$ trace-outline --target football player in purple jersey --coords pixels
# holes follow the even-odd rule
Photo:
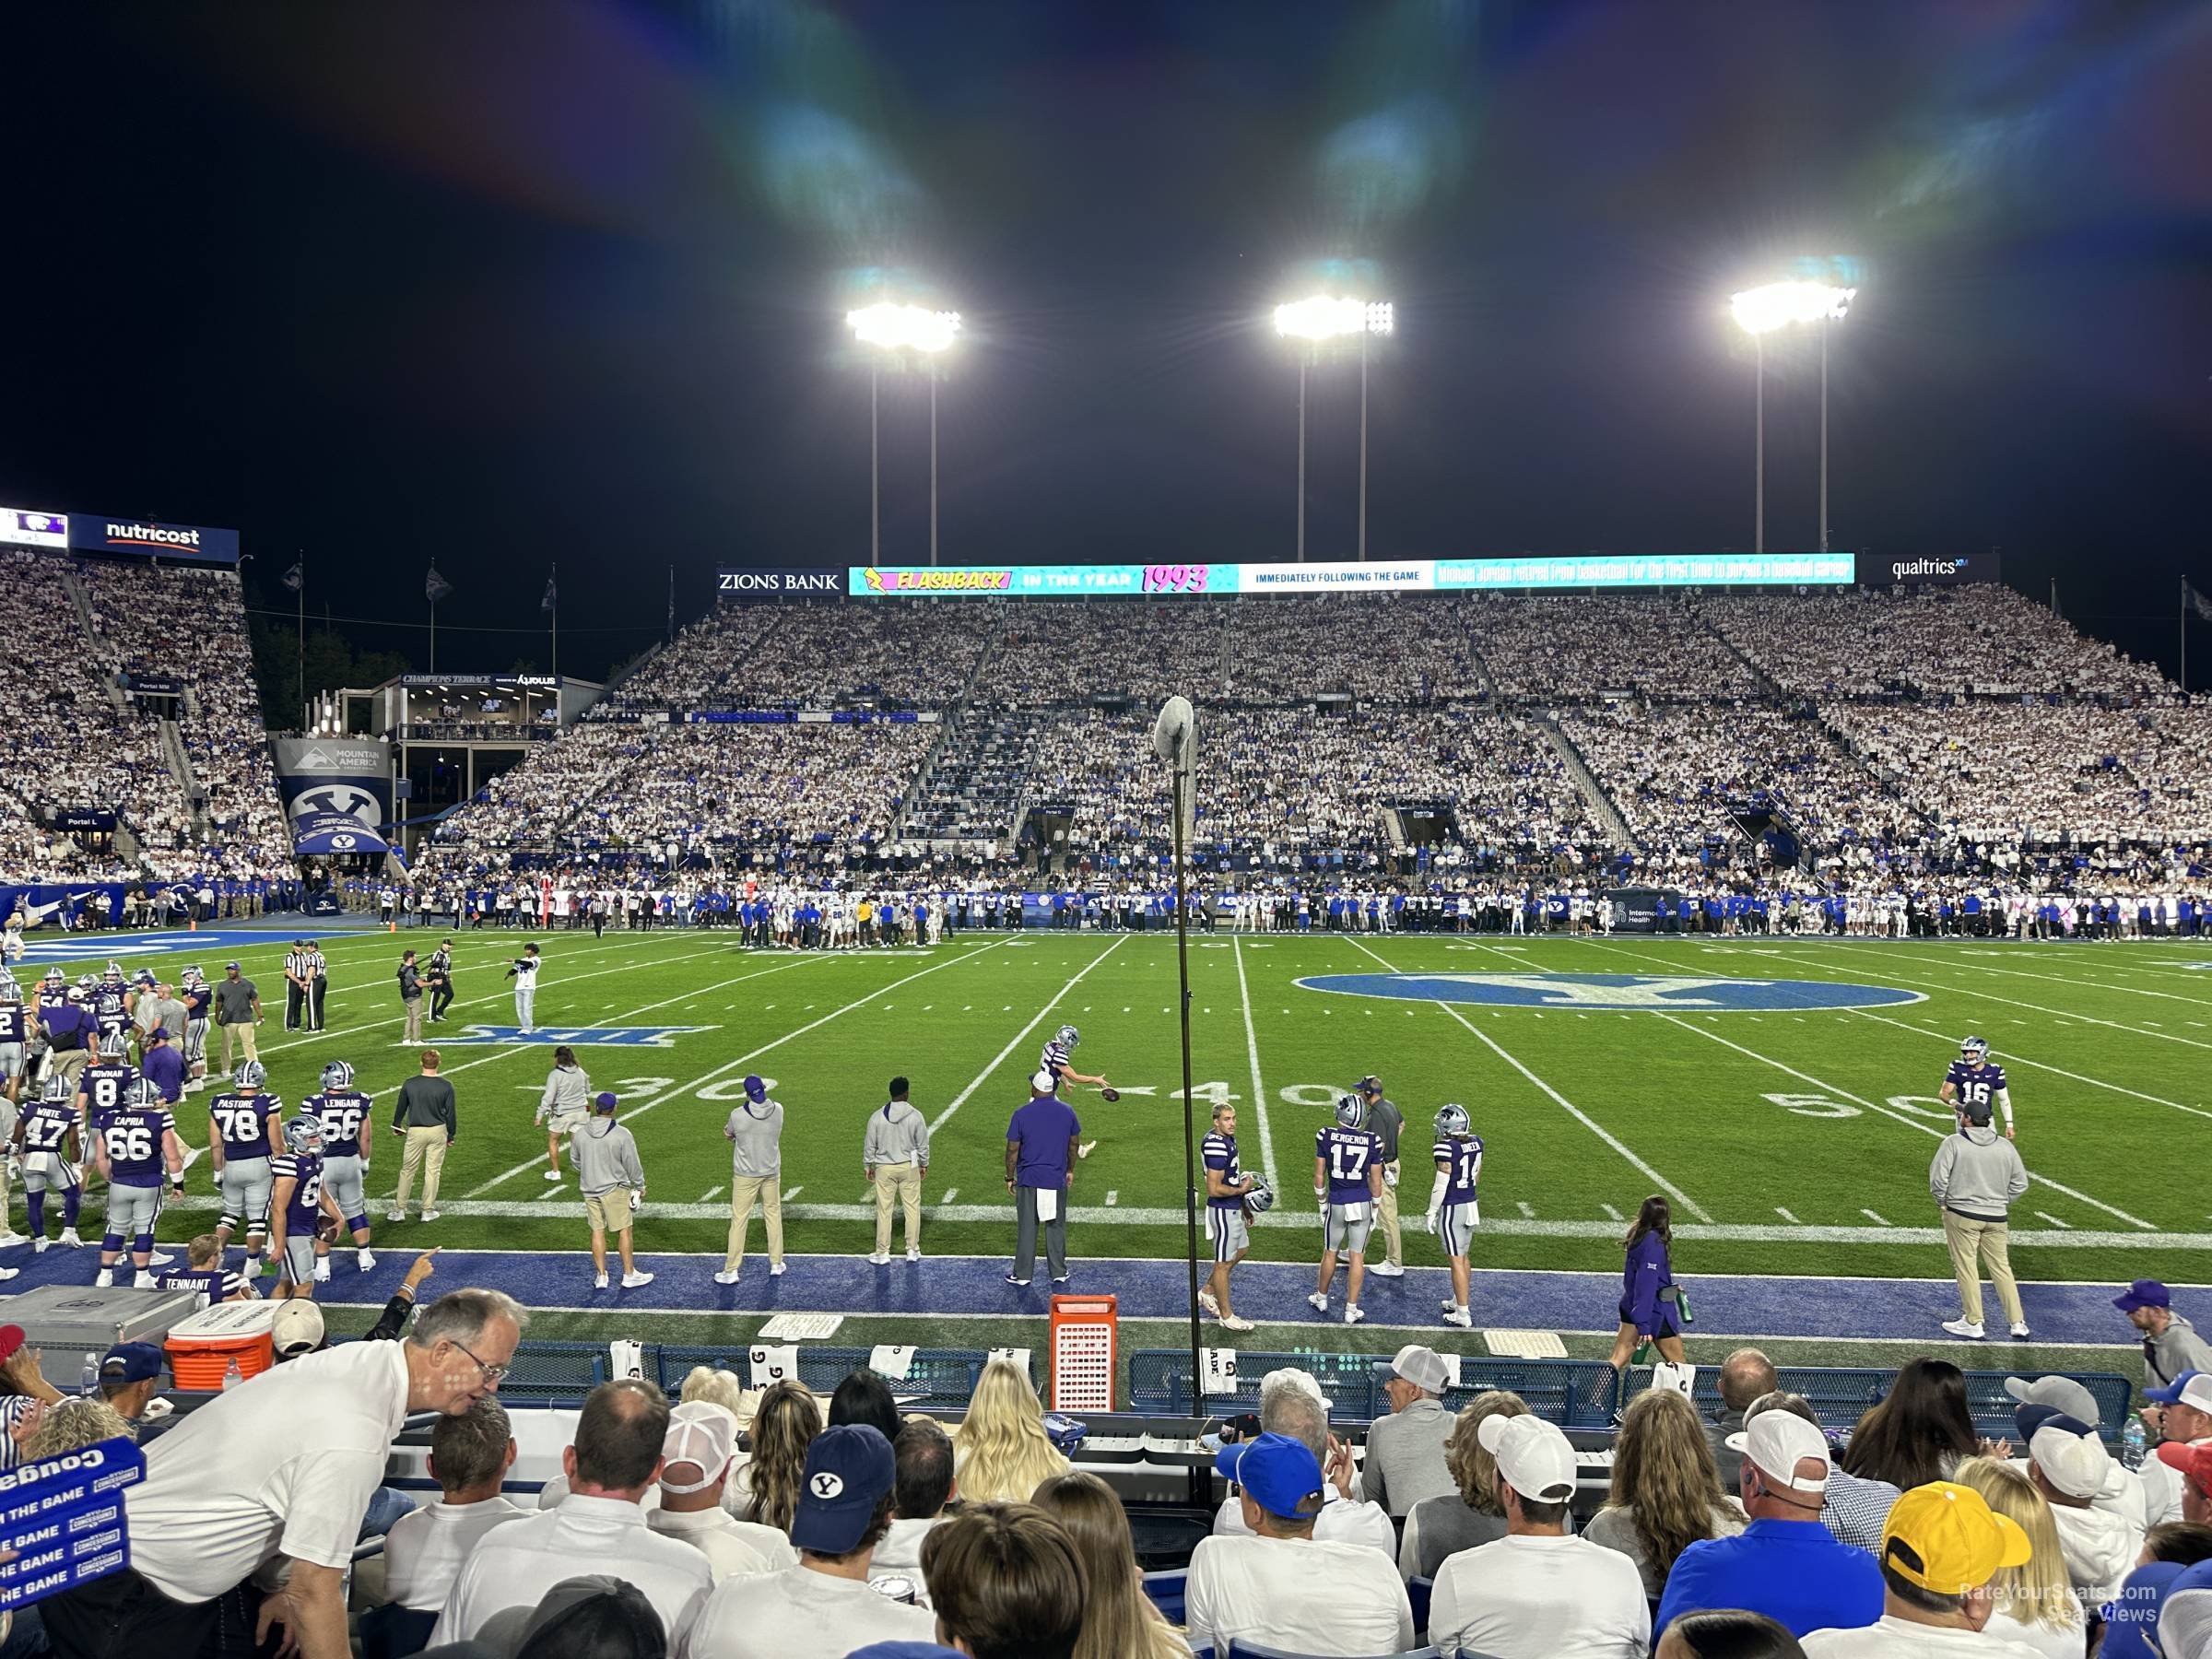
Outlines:
[[[1442,1306],[1444,1323],[1471,1329],[1469,1306],[1471,1239],[1478,1221],[1477,1186],[1484,1153],[1483,1140],[1472,1134],[1469,1115],[1463,1105],[1449,1102],[1437,1112],[1432,1154],[1436,1171],[1427,1212],[1429,1230],[1442,1240],[1452,1281],[1453,1298]]]
[[[1345,1094],[1337,1100],[1335,1124],[1317,1132],[1313,1188],[1324,1225],[1324,1242],[1316,1291],[1307,1299],[1317,1312],[1327,1312],[1330,1289],[1339,1252],[1347,1253],[1348,1264],[1345,1324],[1357,1324],[1365,1317],[1359,1305],[1366,1271],[1365,1249],[1382,1186],[1382,1142],[1367,1125],[1367,1104],[1356,1094]]]
[[[1986,1118],[1994,1111],[2002,1112],[2006,1138],[2016,1139],[2013,1108],[2004,1068],[1989,1060],[1990,1045],[1984,1038],[1970,1035],[1962,1041],[1959,1059],[1950,1065],[1939,1090],[1940,1099],[1955,1112],[1964,1111]]]
[[[113,1269],[127,1237],[135,1271],[135,1288],[154,1289],[150,1266],[155,1229],[161,1206],[164,1172],[172,1192],[182,1194],[184,1157],[171,1114],[157,1087],[147,1078],[136,1077],[129,1084],[120,1106],[92,1122],[90,1135],[96,1169],[110,1185],[97,1286],[105,1288],[113,1285]]]

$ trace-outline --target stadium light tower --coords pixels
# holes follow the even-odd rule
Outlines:
[[[1315,294],[1304,300],[1278,304],[1274,311],[1274,325],[1279,336],[1303,343],[1299,360],[1299,405],[1297,558],[1301,563],[1305,556],[1306,488],[1307,374],[1317,350],[1327,342],[1357,336],[1360,343],[1360,419],[1359,510],[1359,559],[1366,559],[1369,339],[1394,333],[1394,303]]]
[[[1819,549],[1829,548],[1828,477],[1828,334],[1830,323],[1844,318],[1857,289],[1814,281],[1800,280],[1775,283],[1737,292],[1731,297],[1731,315],[1739,327],[1752,335],[1755,345],[1755,551],[1764,552],[1763,426],[1764,335],[1794,324],[1818,324],[1820,327],[1820,397]]]
[[[911,359],[920,359],[928,373],[930,391],[930,564],[935,566],[938,555],[937,469],[937,360],[952,347],[961,326],[960,313],[887,301],[848,312],[845,318],[857,342],[871,352],[871,564],[880,563],[879,418],[879,375],[887,361],[896,366]]]

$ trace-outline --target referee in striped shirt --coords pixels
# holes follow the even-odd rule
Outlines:
[[[285,959],[284,967],[287,982],[287,1030],[318,1031],[324,1030],[324,1010],[327,986],[327,960],[312,940],[296,939]]]

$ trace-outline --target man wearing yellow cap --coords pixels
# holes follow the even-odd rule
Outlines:
[[[2030,1659],[2036,1650],[1983,1632],[1996,1605],[1989,1583],[1999,1570],[2027,1563],[2032,1551],[2028,1535],[2017,1523],[1994,1512],[1977,1491],[1964,1486],[1937,1481],[1908,1491],[1893,1505],[1884,1530],[1880,1565],[1885,1589],[1884,1617],[1868,1628],[1813,1631],[1801,1639],[1808,1659]]]

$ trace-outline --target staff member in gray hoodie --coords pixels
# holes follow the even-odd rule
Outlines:
[[[607,1288],[606,1235],[615,1233],[623,1271],[621,1287],[631,1289],[652,1282],[655,1275],[637,1270],[632,1253],[632,1225],[635,1207],[643,1200],[645,1180],[632,1133],[615,1120],[618,1098],[610,1091],[595,1096],[593,1119],[573,1136],[571,1153],[591,1228],[591,1248],[595,1272],[595,1288]]]
[[[535,1121],[547,1126],[548,1137],[548,1169],[544,1178],[551,1182],[559,1181],[559,1147],[562,1136],[573,1136],[589,1124],[594,1107],[589,1076],[579,1066],[573,1049],[564,1044],[554,1049],[555,1065],[545,1084]]]
[[[909,1262],[920,1261],[921,1188],[930,1158],[928,1124],[908,1100],[910,1084],[904,1076],[890,1078],[888,1101],[870,1116],[864,1138],[864,1174],[875,1192],[877,1214],[876,1248],[869,1260],[877,1266],[889,1264],[894,1197],[903,1202]]]
[[[1961,1318],[1943,1324],[1942,1329],[1963,1339],[1981,1340],[1984,1335],[1981,1267],[1985,1264],[2015,1339],[2030,1335],[2007,1255],[2009,1206],[2027,1193],[2028,1176],[2018,1151],[1992,1127],[1992,1103],[1984,1100],[1961,1105],[1957,1113],[1958,1134],[1944,1138],[1930,1167],[1930,1191],[1942,1211],[1944,1230],[1961,1300]]]

